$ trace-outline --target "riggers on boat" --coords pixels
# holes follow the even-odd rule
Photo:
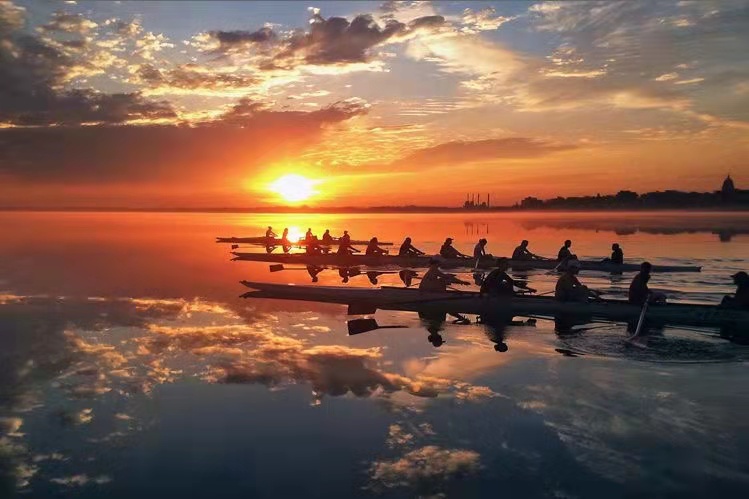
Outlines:
[[[220,243],[243,244],[251,244],[275,246],[283,246],[285,242],[280,238],[276,238],[270,239],[263,236],[257,237],[217,237],[215,242]],[[303,239],[299,239],[298,241],[288,241],[288,244],[295,246],[305,246],[307,242]],[[350,244],[353,245],[367,245],[370,241],[360,240],[352,240]],[[391,246],[394,244],[393,242],[379,242],[378,245]],[[339,238],[334,238],[332,243],[336,246],[339,242]],[[321,246],[325,246],[320,239],[318,242]]]
[[[234,260],[322,266],[396,266],[410,268],[426,268],[433,257],[427,256],[396,256],[384,255],[380,256],[327,254],[327,255],[287,254],[272,254],[241,252],[233,252]],[[633,272],[640,270],[640,264],[631,263],[615,264],[608,262],[581,260],[581,270],[608,272],[612,273]],[[475,259],[453,258],[440,258],[440,267],[447,268],[492,268],[496,266],[496,257],[488,255],[479,259],[477,266]],[[507,261],[509,267],[515,270],[536,269],[545,269],[550,270],[556,268],[559,262],[548,260],[511,260]],[[653,265],[652,272],[700,272],[702,267],[696,266]]]
[[[480,296],[478,292],[459,291],[427,292],[411,288],[382,287],[378,288],[358,288],[334,286],[316,286],[281,284],[241,281],[242,284],[253,290],[241,296],[245,298],[264,298],[331,303],[349,305],[349,312],[353,314],[371,314],[377,309],[386,310],[482,315],[496,313],[504,313],[516,315],[561,316],[573,316],[624,322],[637,320],[643,308],[621,300],[604,300],[585,303],[556,301],[553,297],[529,296],[501,297]],[[663,304],[652,304],[647,311],[647,321],[657,324],[728,328],[738,332],[746,332],[749,327],[749,310],[734,309],[702,304],[667,303]]]

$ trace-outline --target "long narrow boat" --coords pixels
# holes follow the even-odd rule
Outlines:
[[[280,238],[269,239],[263,236],[256,237],[216,237],[216,243],[249,244],[284,246],[284,241]],[[288,241],[289,244],[293,246],[305,246],[307,242],[303,239],[299,239],[298,241]],[[355,245],[367,245],[370,241],[360,240],[352,240],[350,244]],[[377,242],[381,246],[391,246],[395,244],[392,242]],[[333,239],[333,244],[337,245],[339,241],[338,237]]]
[[[339,255],[335,254],[319,255],[293,254],[276,254],[241,252],[233,252],[233,260],[323,266],[396,266],[410,268],[428,267],[431,256],[395,256]],[[640,263],[634,263],[614,264],[606,262],[582,260],[581,264],[582,270],[616,273],[639,271]],[[509,265],[513,270],[542,269],[552,270],[557,266],[558,262],[551,260],[509,260]],[[477,260],[471,259],[453,258],[443,259],[440,266],[444,268],[474,268]],[[653,265],[652,272],[700,272],[702,267],[696,266]],[[482,268],[493,268],[496,263],[496,257],[486,256],[479,260],[477,267]]]
[[[411,288],[382,287],[378,288],[358,288],[335,286],[317,286],[278,284],[242,281],[242,284],[254,290],[241,295],[245,298],[264,298],[318,302],[348,305],[350,313],[374,313],[375,309],[431,313],[473,314],[480,315],[505,312],[516,315],[563,316],[574,316],[615,321],[637,321],[642,308],[621,300],[605,300],[586,303],[561,302],[551,297],[518,296],[509,298],[480,296],[478,292],[449,291],[441,292],[426,292]],[[646,318],[654,323],[678,325],[728,328],[737,332],[746,332],[749,325],[749,310],[732,309],[700,304],[667,303],[649,306]]]

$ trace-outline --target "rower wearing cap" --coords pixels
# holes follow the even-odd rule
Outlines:
[[[353,253],[359,251],[351,246],[351,237],[346,229],[343,234],[339,240],[339,247],[337,253],[339,255],[349,255]]]
[[[557,260],[559,263],[573,256],[570,248],[572,244],[572,240],[565,240],[564,245],[560,249],[558,253]]]
[[[522,260],[526,261],[531,260],[545,260],[545,258],[534,254],[528,250],[529,240],[523,240],[518,247],[517,246],[513,252],[512,257],[513,260]]]
[[[749,309],[749,274],[743,270],[732,275],[733,281],[738,286],[734,296],[728,296],[724,297],[721,303],[721,306],[733,308],[745,309]]]
[[[439,268],[440,261],[433,257],[429,262],[429,267],[423,276],[419,285],[419,290],[424,291],[434,291],[441,292],[446,291],[448,284],[467,284],[469,283],[457,279],[454,275],[442,272]]]
[[[652,265],[648,262],[642,262],[640,271],[633,279],[630,285],[628,293],[628,299],[629,303],[642,306],[647,300],[651,303],[665,303],[667,297],[662,293],[658,293],[652,292],[647,285],[651,276]]]
[[[370,240],[365,252],[365,255],[370,256],[378,256],[383,255],[389,252],[385,249],[379,247],[378,238],[373,236]]]
[[[448,237],[443,244],[440,249],[439,253],[441,257],[446,258],[470,258],[469,256],[459,252],[457,249],[452,246],[453,238]]]
[[[535,293],[536,290],[527,286],[524,282],[517,281],[508,275],[507,272],[509,262],[507,258],[498,258],[496,261],[496,268],[492,270],[482,282],[480,290],[481,295],[487,294],[493,296],[513,296],[516,294],[514,288],[516,287],[524,289],[531,293]]]
[[[555,298],[560,301],[565,302],[586,302],[592,298],[597,298],[599,294],[584,285],[577,279],[577,275],[581,267],[579,260],[575,259],[569,260],[565,271],[558,279],[555,290]]]
[[[404,241],[400,247],[398,255],[401,256],[417,256],[424,255],[424,252],[416,248],[412,244],[412,239],[409,237],[405,237]]]
[[[486,256],[486,251],[487,239],[481,238],[475,246],[473,251],[473,255],[474,259],[479,259],[484,256]]]

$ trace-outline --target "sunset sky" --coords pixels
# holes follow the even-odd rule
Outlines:
[[[467,192],[491,193],[494,204],[511,204],[528,195],[540,197],[665,189],[716,190],[728,172],[742,189],[749,186],[749,1],[471,2],[180,2],[28,1],[0,2],[0,206],[246,207],[303,203],[313,206],[459,205]]]

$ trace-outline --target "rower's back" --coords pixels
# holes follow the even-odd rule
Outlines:
[[[437,266],[431,266],[423,276],[419,285],[419,290],[424,291],[434,291],[439,292],[446,291],[447,285],[442,273]]]
[[[587,301],[587,292],[585,292],[577,278],[571,271],[567,271],[560,276],[556,284],[555,291],[555,299],[562,302],[582,302]]]
[[[650,278],[650,275],[641,271],[633,278],[628,291],[628,299],[629,303],[637,305],[643,305],[647,300],[650,292],[647,284]]]

